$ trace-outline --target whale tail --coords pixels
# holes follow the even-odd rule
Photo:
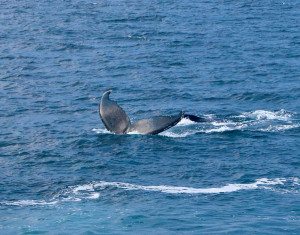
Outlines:
[[[107,130],[117,134],[124,134],[127,132],[131,125],[130,120],[128,116],[124,110],[114,101],[109,99],[109,96],[111,92],[111,90],[107,90],[103,95],[101,101],[99,105],[99,114],[101,119]]]
[[[158,116],[146,119],[143,119],[131,124],[130,120],[128,116],[124,110],[114,101],[110,100],[109,96],[112,90],[107,90],[103,95],[99,107],[99,111],[100,117],[106,128],[108,131],[118,134],[125,134],[129,132],[136,132],[142,134],[150,134],[154,135],[174,126],[182,119],[184,113],[180,112],[178,115],[170,116]]]
[[[143,119],[136,122],[132,124],[130,128],[130,132],[137,132],[141,134],[150,134],[154,135],[164,131],[174,126],[181,120],[183,116],[182,112],[179,113],[179,114],[171,116],[158,116],[147,119]]]
[[[183,114],[183,118],[186,118],[194,122],[200,123],[202,122],[206,122],[207,120],[205,118],[194,115],[188,114]]]

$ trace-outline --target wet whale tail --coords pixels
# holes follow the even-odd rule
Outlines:
[[[99,107],[99,115],[107,130],[116,134],[125,134],[131,132],[136,132],[142,134],[150,134],[154,135],[164,131],[176,125],[183,117],[183,113],[181,111],[179,114],[171,116],[158,116],[146,119],[140,120],[132,124],[128,116],[124,110],[114,101],[110,100],[109,96],[112,90],[107,90],[103,95]]]
[[[128,116],[124,110],[118,105],[116,101],[110,100],[109,96],[112,90],[107,90],[102,96],[101,101],[99,107],[99,115],[107,130],[116,134],[125,134],[131,132],[135,132],[141,134],[150,134],[154,135],[164,131],[174,126],[184,118],[188,119],[195,122],[204,122],[207,120],[204,118],[189,114],[185,114],[181,112],[176,115],[168,116],[157,116],[145,119],[140,120],[134,123],[131,122]]]

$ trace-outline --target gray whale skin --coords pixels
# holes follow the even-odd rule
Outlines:
[[[179,114],[171,116],[157,116],[147,119],[143,119],[138,121],[134,123],[131,123],[129,117],[121,107],[114,100],[110,100],[109,96],[112,90],[107,90],[102,96],[101,101],[99,105],[99,114],[101,119],[107,130],[113,133],[118,134],[126,134],[130,132],[135,132],[141,134],[149,134],[154,135],[164,131],[176,125],[185,115],[181,111]]]

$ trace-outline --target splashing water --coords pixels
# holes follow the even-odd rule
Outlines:
[[[289,130],[299,128],[300,124],[296,122],[292,119],[293,114],[282,109],[278,111],[257,110],[249,112],[245,112],[239,115],[231,115],[223,119],[219,119],[213,115],[209,114],[205,115],[208,121],[204,123],[197,123],[185,118],[182,119],[176,126],[161,133],[158,135],[173,138],[182,138],[200,133],[208,134],[229,132],[232,131],[241,131],[272,132],[276,132]],[[98,129],[94,128],[93,131],[99,134],[106,134],[111,132],[104,129]],[[140,134],[132,132],[131,134]]]

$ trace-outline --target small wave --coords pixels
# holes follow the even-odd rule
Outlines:
[[[228,120],[224,120],[226,121],[213,121],[210,123],[214,126],[220,126],[231,125],[235,125],[239,123]]]
[[[164,193],[169,194],[188,194],[192,195],[197,194],[213,194],[230,193],[245,190],[255,190],[260,189],[280,192],[289,193],[299,193],[298,187],[300,184],[299,178],[295,177],[291,178],[273,178],[275,179],[261,178],[252,183],[233,183],[218,187],[202,188],[187,187],[181,186],[157,185],[149,185],[151,186],[119,182],[111,182],[103,181],[95,182],[79,185],[71,186],[66,189],[59,192],[52,198],[48,200],[28,200],[6,201],[0,202],[0,205],[9,206],[43,206],[54,205],[60,202],[79,202],[83,200],[95,200],[100,198],[100,192],[107,189],[120,189],[132,191],[147,191]],[[285,186],[290,189],[281,188]]]
[[[226,125],[224,126],[220,126],[219,128],[215,128],[202,131],[205,133],[218,133],[231,131],[240,130],[248,126],[244,124],[242,124],[240,125],[233,126],[231,127]]]
[[[0,202],[1,205],[14,206],[33,206],[37,205],[41,206],[46,205],[53,205],[58,203],[58,201],[53,201],[37,200],[20,200],[16,201],[8,201]]]
[[[293,185],[300,186],[300,179],[296,177],[295,177],[291,179],[293,180],[292,181]]]
[[[279,185],[283,185],[286,179],[282,178],[270,179],[265,178],[257,179],[254,183],[244,184],[230,184],[223,186],[219,187],[205,188],[181,187],[175,186],[160,185],[156,186],[146,186],[126,183],[118,182],[107,182],[103,181],[94,184],[94,188],[114,187],[127,190],[134,190],[153,191],[172,194],[211,194],[228,193],[237,191],[241,190],[245,190],[261,188],[266,188],[265,186]]]
[[[273,111],[262,110],[258,110],[251,112],[247,112],[243,113],[237,117],[248,118],[254,118],[258,120],[272,120],[289,121],[292,116],[292,114],[288,112],[283,109],[280,109],[282,110],[271,112]]]
[[[174,138],[183,138],[188,136],[193,135],[197,133],[197,131],[188,131],[181,133],[175,133],[171,131],[165,131],[163,132],[158,134],[158,135],[163,136]]]
[[[178,133],[171,131],[165,131],[159,134],[159,135],[173,138],[182,138],[199,133],[207,133],[205,134],[218,133],[229,132],[239,130],[241,130],[247,127],[247,125],[245,124],[240,124],[235,123],[235,125],[230,126],[219,124],[221,125],[217,125],[216,124],[217,128],[205,128],[201,130],[189,130],[184,132]]]
[[[270,186],[281,185],[288,181],[292,181],[295,185],[300,180],[297,178],[293,178],[289,179],[281,178],[270,179],[266,178],[259,178],[255,182],[242,184],[237,183],[229,184],[219,187],[205,188],[183,187],[179,186],[157,185],[148,186],[128,183],[120,182],[110,182],[104,181],[94,182],[86,184],[75,186],[70,187],[70,192],[75,195],[84,194],[87,196],[84,198],[90,198],[94,199],[99,198],[100,194],[95,190],[104,190],[108,188],[115,188],[127,190],[133,190],[150,191],[166,193],[171,194],[211,194],[228,193],[243,190],[249,190],[261,188],[262,189],[271,189]]]
[[[278,132],[292,129],[299,128],[300,126],[299,124],[296,124],[292,125],[270,125],[269,127],[265,128],[261,128],[260,131],[265,132]]]
[[[100,193],[95,193],[91,194],[88,198],[91,199],[98,199],[100,197]]]

